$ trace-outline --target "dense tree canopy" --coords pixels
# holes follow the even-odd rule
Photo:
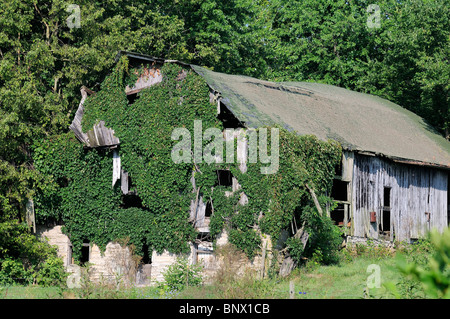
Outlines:
[[[450,133],[449,93],[450,73],[449,61],[450,51],[450,23],[448,7],[448,1],[442,0],[433,1],[419,0],[400,1],[394,0],[377,1],[377,6],[372,5],[373,1],[342,0],[338,1],[319,0],[309,1],[291,1],[278,0],[267,2],[261,19],[264,41],[267,47],[265,54],[266,72],[262,75],[268,79],[283,80],[318,81],[384,97],[422,116],[433,126],[448,138]]]
[[[73,1],[2,0],[0,7],[0,222],[7,223],[19,221],[26,201],[52,177],[35,172],[30,146],[35,141],[66,132],[78,105],[81,85],[97,90],[114,63],[114,58],[119,50],[129,50],[171,59],[177,59],[209,67],[219,71],[243,74],[273,80],[319,81],[385,97],[422,116],[437,130],[448,138],[450,129],[449,91],[450,21],[447,0],[380,0],[375,7],[370,0],[233,0],[222,1],[208,0],[92,1],[78,0],[74,7]]]

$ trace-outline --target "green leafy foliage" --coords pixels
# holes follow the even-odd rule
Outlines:
[[[73,244],[75,257],[79,256],[83,241],[87,239],[104,249],[108,241],[128,237],[137,248],[145,247],[161,252],[165,249],[177,253],[190,251],[188,244],[195,236],[195,230],[188,221],[190,200],[194,196],[190,179],[192,172],[192,164],[175,164],[170,156],[174,143],[171,139],[172,131],[184,123],[192,123],[201,117],[204,125],[219,126],[214,111],[209,103],[208,88],[200,77],[192,72],[180,83],[175,77],[181,70],[180,66],[168,64],[163,68],[164,82],[142,92],[135,103],[129,104],[124,91],[127,74],[133,74],[128,68],[128,62],[125,57],[118,64],[114,72],[106,78],[100,91],[86,101],[83,128],[86,132],[101,118],[107,127],[112,127],[121,142],[119,152],[123,169],[128,172],[137,193],[142,200],[142,207],[123,208],[120,186],[111,187],[112,165],[112,150],[85,150],[70,132],[36,144],[34,152],[36,166],[40,173],[52,175],[53,182],[36,197],[38,221],[44,223],[47,219],[63,221]],[[202,168],[206,174],[207,168]]]
[[[56,256],[52,256],[45,260],[40,266],[38,272],[34,274],[36,281],[38,285],[46,287],[51,286],[62,286],[64,283],[64,281],[68,275],[65,271],[63,261],[60,257]]]
[[[73,182],[62,176],[37,173],[33,162],[45,153],[32,154],[30,146],[48,137],[65,133],[79,103],[79,89],[82,84],[99,92],[98,100],[103,99],[98,87],[112,66],[118,50],[127,50],[204,65],[219,71],[249,75],[270,80],[295,80],[324,82],[385,97],[423,116],[431,125],[448,138],[450,126],[449,99],[449,13],[445,0],[376,1],[380,9],[380,28],[368,28],[367,23],[370,14],[367,10],[372,1],[287,0],[265,1],[236,0],[219,2],[211,0],[135,1],[131,4],[120,1],[78,1],[80,12],[80,28],[70,28],[67,22],[69,1],[9,0],[0,4],[0,221],[20,225],[26,201],[38,192],[45,193],[46,209],[39,211],[42,219],[64,215],[60,201],[65,195],[58,185]],[[275,233],[285,227],[288,216],[274,202],[271,215],[265,214],[263,224]],[[250,195],[261,211],[268,212],[266,197]],[[124,94],[116,94],[116,104],[110,101],[109,106],[123,104]],[[204,174],[205,185],[210,185],[212,174]],[[306,192],[303,188],[293,189],[289,195]],[[235,237],[243,236],[251,229],[240,230]],[[133,83],[131,72],[124,83]],[[205,186],[202,190],[207,196],[211,189]],[[149,192],[146,204],[153,206]],[[222,220],[212,225],[222,226]],[[167,188],[162,197],[168,197]],[[134,159],[137,168],[138,154]],[[106,239],[97,238],[100,244]],[[251,186],[245,190],[252,193]]]
[[[5,284],[27,284],[32,283],[34,279],[38,285],[47,285],[60,283],[63,278],[64,270],[62,264],[62,260],[57,256],[56,249],[45,242],[38,240],[34,235],[29,232],[26,223],[18,224],[14,221],[10,222],[4,222],[0,223],[0,283]],[[51,282],[43,279],[42,274],[51,274]]]
[[[99,86],[114,64],[114,58],[119,50],[134,51],[170,59],[177,59],[229,70],[247,67],[243,58],[249,49],[245,35],[249,30],[243,25],[250,20],[250,14],[254,9],[248,0],[236,0],[224,2],[208,1],[135,1],[131,4],[120,1],[78,1],[80,27],[71,28],[67,21],[75,11],[70,11],[71,2],[60,0],[45,1],[15,0],[11,1],[1,1],[0,10],[0,217],[17,219],[26,200],[34,195],[35,189],[48,183],[40,179],[40,175],[34,172],[30,146],[37,140],[66,132],[79,103],[80,95],[79,90],[82,85],[98,90]]]
[[[3,285],[11,285],[17,283],[26,284],[30,284],[32,281],[32,274],[31,270],[25,269],[21,261],[16,259],[12,259],[8,258],[1,262],[0,279],[0,283]]]
[[[180,291],[190,286],[197,286],[201,285],[202,281],[202,266],[198,264],[190,264],[187,258],[177,258],[176,262],[168,266],[167,270],[163,273],[164,281],[160,284],[160,288],[164,290]]]
[[[266,165],[261,163],[248,163],[247,172],[242,173],[236,164],[230,168],[248,198],[248,203],[244,206],[239,204],[239,192],[233,196],[227,197],[221,192],[215,190],[213,194],[214,214],[210,225],[213,238],[220,233],[222,226],[229,231],[229,240],[237,247],[244,251],[251,258],[261,245],[260,235],[257,230],[270,235],[273,241],[277,242],[283,230],[291,230],[291,223],[300,226],[305,222],[305,227],[311,235],[311,239],[308,245],[309,249],[323,249],[325,255],[331,257],[340,245],[340,233],[338,229],[327,216],[320,217],[314,205],[313,200],[305,184],[309,184],[319,194],[325,194],[330,193],[336,166],[341,157],[341,149],[338,143],[331,141],[323,142],[312,136],[300,136],[279,127],[279,170],[274,174],[261,174],[260,168]],[[320,199],[322,207],[331,199],[323,195]],[[293,247],[294,243],[298,243],[292,240],[289,244],[293,252],[300,247]],[[290,236],[295,235],[290,231]]]
[[[411,277],[421,283],[427,296],[433,298],[439,298],[450,299],[450,229],[447,228],[442,234],[436,231],[432,231],[430,235],[435,252],[428,261],[427,265],[422,265],[418,263],[407,263],[405,256],[400,255],[397,262],[397,268],[401,271],[404,276]],[[394,289],[394,293],[398,294],[398,291]]]

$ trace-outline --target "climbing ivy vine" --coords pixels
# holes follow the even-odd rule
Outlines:
[[[211,233],[214,237],[223,226],[229,229],[230,241],[252,257],[261,245],[260,233],[270,235],[275,246],[280,238],[283,230],[287,231],[289,236],[293,236],[296,229],[300,228],[304,222],[305,229],[310,235],[310,241],[307,248],[312,252],[318,250],[324,253],[324,262],[332,261],[333,254],[340,243],[340,232],[328,217],[319,215],[314,203],[308,187],[318,194],[318,200],[323,207],[328,204],[333,207],[331,198],[325,194],[330,194],[336,167],[341,159],[341,148],[338,143],[330,140],[326,142],[318,140],[315,136],[300,136],[279,127],[279,170],[274,174],[264,175],[260,173],[261,163],[249,163],[247,172],[242,173],[237,165],[233,165],[230,169],[239,182],[243,192],[248,196],[248,204],[244,206],[239,205],[239,194],[227,198],[220,192],[215,192],[214,201],[215,214],[222,216],[211,221]],[[292,250],[299,250],[300,241],[290,241]]]
[[[312,136],[299,136],[280,127],[280,168],[275,174],[261,175],[261,164],[248,164],[246,173],[242,173],[237,164],[175,163],[170,156],[176,142],[170,138],[174,129],[184,127],[193,133],[195,120],[201,120],[204,129],[214,127],[223,130],[222,123],[216,118],[216,108],[209,103],[209,89],[203,78],[190,69],[181,77],[183,66],[167,63],[161,68],[162,82],[140,91],[134,103],[129,103],[124,88],[135,81],[141,69],[129,67],[127,57],[122,57],[113,71],[101,85],[101,90],[87,99],[84,104],[83,131],[87,132],[101,119],[106,127],[113,128],[121,143],[118,149],[123,169],[129,173],[134,189],[142,201],[142,206],[124,208],[119,182],[112,187],[113,150],[85,148],[71,132],[35,142],[33,156],[37,170],[50,181],[38,191],[36,198],[37,219],[39,223],[61,221],[73,244],[75,258],[79,257],[83,241],[87,239],[104,249],[109,241],[126,238],[137,247],[159,252],[165,249],[174,253],[189,253],[189,243],[195,240],[196,232],[189,218],[190,204],[198,198],[190,177],[194,175],[196,188],[200,190],[205,202],[210,200],[213,211],[210,224],[210,235],[215,241],[223,229],[227,230],[230,242],[252,257],[260,247],[262,234],[268,234],[276,242],[283,231],[294,225],[305,223],[314,240],[314,235],[323,232],[326,222],[317,214],[306,184],[318,194],[329,194],[335,167],[341,156],[341,149],[338,143],[321,141]],[[231,188],[217,185],[217,169],[229,169],[241,185],[240,191],[231,193]],[[242,191],[249,198],[246,205],[238,204]],[[322,204],[331,199],[325,196],[318,196]],[[312,240],[310,246],[320,242]]]

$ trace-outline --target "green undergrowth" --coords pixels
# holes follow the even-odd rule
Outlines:
[[[72,289],[52,287],[7,287],[0,288],[0,298],[26,299],[76,299],[80,298],[105,299],[238,299],[291,299],[290,288],[290,282],[294,284],[293,299],[391,299],[396,297],[384,287],[384,283],[390,282],[401,284],[403,277],[395,267],[396,261],[395,257],[373,258],[360,256],[352,260],[348,260],[332,265],[310,265],[295,270],[290,276],[283,278],[279,277],[260,279],[250,273],[239,278],[235,277],[222,282],[218,281],[198,286],[191,286],[179,291],[171,289],[165,289],[160,286],[148,287],[137,287],[119,290],[114,287],[102,286],[81,289]],[[379,265],[381,272],[381,287],[367,290],[367,277],[371,274],[367,272],[368,266],[374,264]],[[415,296],[403,296],[421,298],[420,293]]]
[[[376,245],[370,242],[366,245],[347,246],[338,252],[339,262],[331,265],[320,264],[313,258],[309,259],[285,278],[273,274],[261,279],[255,271],[242,269],[237,261],[242,260],[244,253],[231,245],[221,247],[218,252],[224,261],[216,272],[208,280],[198,272],[200,266],[190,267],[183,258],[165,273],[166,282],[147,287],[136,287],[119,281],[115,283],[94,283],[84,279],[79,288],[69,289],[63,285],[50,287],[9,285],[0,286],[0,299],[178,299],[348,299],[408,299],[441,298],[446,296],[433,294],[436,289],[430,291],[430,281],[412,277],[410,273],[405,272],[405,262],[409,265],[408,269],[428,275],[421,278],[428,278],[431,273],[436,278],[448,278],[448,262],[440,258],[447,249],[446,237],[434,234],[430,240],[422,240],[412,245],[398,244],[393,248]],[[440,274],[434,272],[438,259],[443,264]],[[379,282],[373,285],[374,274],[378,276]],[[443,286],[435,286],[442,290]],[[377,273],[372,270],[377,268]]]

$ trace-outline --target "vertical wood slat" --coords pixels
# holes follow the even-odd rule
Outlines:
[[[121,170],[121,190],[124,195],[128,194],[129,193],[128,176],[128,172],[127,172],[122,169]]]
[[[35,212],[34,203],[32,199],[29,199],[26,204],[25,208],[26,212],[26,220],[28,227],[33,229],[33,233],[36,233],[36,229]]]
[[[113,153],[113,171],[112,182],[112,186],[113,188],[115,184],[121,177],[121,162],[119,154],[117,150],[114,150]]]
[[[352,232],[354,236],[378,238],[378,229],[369,224],[370,211],[377,211],[377,225],[382,221],[384,187],[390,187],[391,240],[407,240],[414,238],[424,237],[429,230],[436,228],[441,232],[447,225],[447,203],[448,173],[439,169],[395,163],[373,156],[367,156],[355,153],[354,160],[353,177],[351,193],[353,197],[351,201]],[[425,212],[430,212],[430,221],[428,222]]]

